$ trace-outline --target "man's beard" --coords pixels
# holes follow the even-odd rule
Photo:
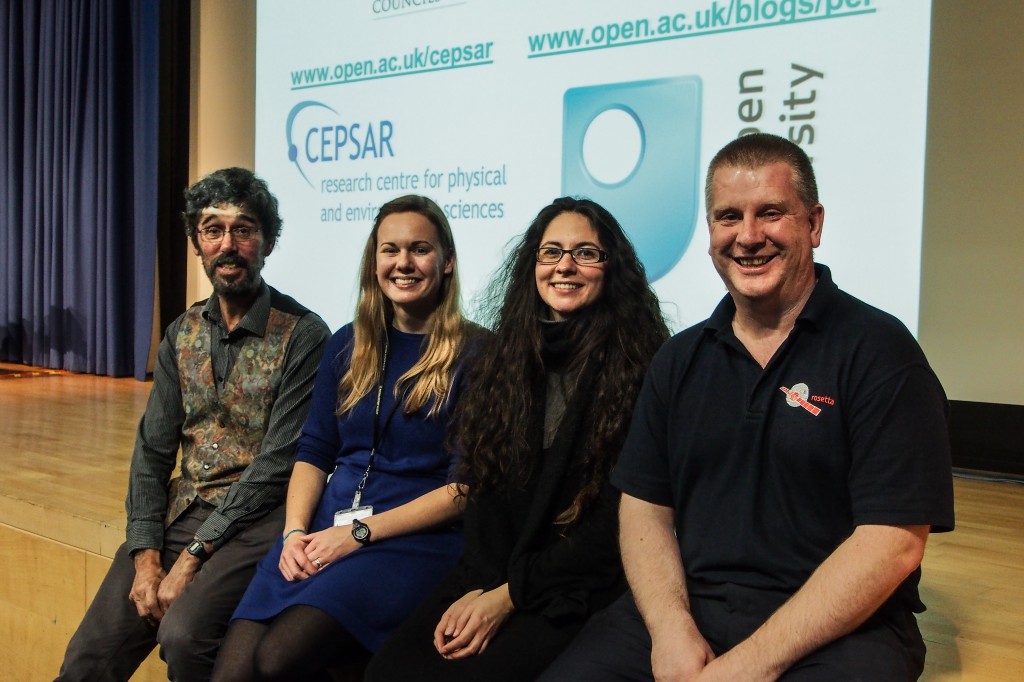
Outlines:
[[[249,263],[238,254],[225,254],[218,257],[207,266],[206,272],[216,294],[223,298],[245,298],[258,291],[260,284],[260,274],[264,260],[260,256],[256,262]],[[222,265],[236,265],[244,271],[244,275],[229,281],[225,281],[217,275],[216,268]]]

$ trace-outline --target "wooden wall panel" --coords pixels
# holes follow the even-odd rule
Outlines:
[[[0,680],[50,680],[58,673],[67,642],[78,626],[110,565],[110,559],[90,553],[0,524],[0,643]],[[166,682],[166,667],[155,650],[132,678],[133,682]]]
[[[0,666],[4,679],[17,680],[51,679],[58,671],[66,642],[78,624],[84,612],[85,594],[84,552],[19,531],[6,525],[0,525],[0,640],[6,644],[0,648]]]

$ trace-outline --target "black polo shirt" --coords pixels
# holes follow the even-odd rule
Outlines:
[[[946,396],[914,338],[900,321],[836,288],[827,266],[815,265],[818,282],[787,340],[763,370],[732,333],[733,300],[727,295],[708,320],[671,338],[654,357],[636,406],[631,429],[611,481],[626,494],[675,509],[676,528],[691,594],[713,596],[718,586],[730,584],[793,594],[858,524],[931,524],[934,531],[950,531],[954,523]],[[919,612],[916,572],[901,587],[893,599]]]

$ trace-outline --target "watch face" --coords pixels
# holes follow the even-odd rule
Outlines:
[[[368,526],[359,522],[358,524],[354,526],[352,532],[353,536],[357,541],[364,542],[369,539],[370,534],[370,530]]]
[[[197,540],[195,540],[189,544],[187,548],[188,553],[202,560],[207,559],[209,555],[205,550],[203,543]]]

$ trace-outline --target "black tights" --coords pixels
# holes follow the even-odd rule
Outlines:
[[[261,622],[246,620],[236,620],[231,623],[218,655],[212,678],[214,682],[271,682],[279,680],[331,680],[331,674],[342,674],[341,679],[361,679],[361,674],[370,653],[331,616],[316,607],[297,605],[288,608],[272,620]]]

